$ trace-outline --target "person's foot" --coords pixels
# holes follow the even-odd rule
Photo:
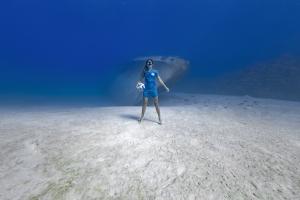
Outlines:
[[[138,121],[138,123],[142,123],[141,122],[143,119],[144,118],[139,118]]]
[[[160,118],[158,124],[162,125],[162,120]]]

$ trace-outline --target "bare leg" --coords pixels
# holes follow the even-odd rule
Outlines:
[[[145,97],[143,99],[143,104],[141,116],[139,120],[138,119],[139,123],[143,120],[147,105],[148,101],[148,99],[149,98]]]
[[[154,103],[156,110],[156,111],[158,115],[159,120],[159,124],[162,124],[160,113],[160,111],[158,101],[158,97],[155,97],[154,99]]]

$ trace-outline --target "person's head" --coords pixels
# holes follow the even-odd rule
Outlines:
[[[148,70],[152,69],[153,65],[153,60],[151,59],[147,59],[145,65],[144,70],[146,71],[150,71]]]

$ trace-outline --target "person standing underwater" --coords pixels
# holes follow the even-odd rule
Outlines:
[[[144,116],[148,102],[148,100],[151,96],[154,100],[154,104],[158,115],[159,122],[157,122],[161,125],[162,123],[158,101],[158,92],[156,82],[157,79],[161,85],[163,85],[167,92],[169,92],[170,91],[161,78],[158,71],[153,69],[153,60],[151,59],[147,59],[143,70],[141,73],[140,78],[137,84],[141,84],[144,78],[145,86],[145,87],[143,91],[143,99],[142,112],[140,117],[138,120],[139,123],[141,123],[144,117]]]

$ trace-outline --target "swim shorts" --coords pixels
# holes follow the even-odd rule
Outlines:
[[[144,90],[143,92],[143,96],[146,97],[157,97],[158,95],[157,89],[153,89],[149,90]]]

